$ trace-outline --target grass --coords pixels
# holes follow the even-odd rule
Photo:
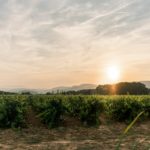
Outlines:
[[[143,111],[139,113],[136,117],[127,127],[124,131],[122,135],[120,136],[119,141],[116,147],[116,150],[120,150],[121,144],[123,140],[127,135],[127,134],[129,131],[134,125],[138,120],[145,112],[146,111]],[[136,149],[138,143],[135,143],[132,148],[133,150]]]

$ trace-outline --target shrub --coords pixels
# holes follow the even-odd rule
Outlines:
[[[63,113],[64,115],[64,108],[62,102],[62,100],[60,99],[56,99],[55,97],[51,97],[54,99],[47,99],[44,101],[41,97],[38,101],[34,102],[34,107],[37,112],[38,116],[40,117],[43,123],[48,125],[49,128],[57,127],[61,123],[62,119],[61,120]]]
[[[147,99],[142,99],[141,101],[143,105],[144,111],[145,109],[145,114],[146,118],[150,118],[150,98],[145,98]]]
[[[81,121],[82,122],[87,124],[88,125],[99,125],[100,121],[99,118],[100,114],[103,110],[104,109],[102,101],[97,100],[95,97],[83,96],[78,96],[74,97],[69,97],[68,102],[67,109],[70,115],[78,117]]]
[[[1,100],[0,103],[0,127],[5,127],[3,128],[10,127],[20,127],[24,125],[25,123],[25,108],[24,103],[20,102],[17,100],[11,100],[5,99],[7,100]]]
[[[133,120],[142,110],[143,112],[143,105],[141,101],[140,103],[140,101],[130,97],[120,97],[120,98],[116,100],[108,101],[108,110],[107,110],[110,114],[113,119],[118,121],[122,121],[129,122]]]

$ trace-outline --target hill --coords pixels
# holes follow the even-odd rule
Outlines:
[[[29,92],[33,94],[44,94],[48,92],[52,92],[56,93],[57,91],[61,92],[62,91],[66,92],[69,91],[77,91],[89,89],[96,89],[97,85],[95,84],[79,84],[81,85],[66,86],[55,87],[50,89],[38,89],[22,88],[6,89],[0,89],[3,91],[16,93]],[[139,81],[144,84],[145,84],[147,88],[150,88],[150,81]]]
[[[52,92],[56,93],[58,91],[66,91],[64,92],[69,91],[75,91],[87,89],[94,89],[98,86],[94,84],[82,84],[80,85],[76,85],[68,87],[66,86],[62,86],[49,89],[35,89],[21,88],[7,89],[3,89],[3,91],[16,93],[29,92],[33,94],[44,94],[48,92]]]
[[[69,87],[58,87],[50,89],[50,92],[54,91],[52,92],[62,91],[66,91],[64,92],[69,91],[77,91],[87,89],[94,89],[98,86],[94,84],[82,84],[80,85],[76,85]]]

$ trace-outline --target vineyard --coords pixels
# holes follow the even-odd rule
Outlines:
[[[0,98],[0,149],[48,149],[52,149],[56,150],[60,149],[64,150],[69,149],[85,150],[108,149],[120,150],[121,149],[130,149],[149,150],[150,146],[150,132],[149,128],[150,124],[150,95],[144,96],[101,96],[95,95],[91,96],[79,95],[21,95],[1,95]],[[136,123],[124,138],[120,138],[120,137],[128,126],[135,120],[139,114],[143,114],[138,119]]]
[[[50,96],[46,95],[33,95],[29,96],[25,95],[4,95],[0,97],[0,128],[9,128],[28,127],[27,116],[28,118],[29,113],[27,113],[30,108],[35,112],[37,118],[41,121],[41,123],[49,128],[60,127],[58,126],[63,126],[66,117],[73,118],[81,122],[82,126],[99,126],[101,123],[101,117],[104,116],[106,120],[112,120],[117,122],[121,122],[130,123],[140,112],[144,111],[144,113],[140,119],[140,121],[150,120],[150,96],[87,96],[79,95],[75,96],[53,95]]]

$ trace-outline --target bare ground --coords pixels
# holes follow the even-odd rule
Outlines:
[[[25,150],[23,149],[32,150],[87,150],[115,150],[120,136],[123,131],[126,127],[126,125],[122,123],[123,124],[117,123],[109,123],[101,125],[97,128],[88,128],[79,126],[65,127],[60,127],[56,129],[47,129],[44,127],[36,127],[32,126],[26,129],[19,130],[5,129],[7,130],[1,129],[0,132],[0,149],[13,150],[13,149],[18,150]],[[150,121],[145,121],[147,122],[136,124],[129,133],[123,140],[121,144],[121,150],[150,150]]]

